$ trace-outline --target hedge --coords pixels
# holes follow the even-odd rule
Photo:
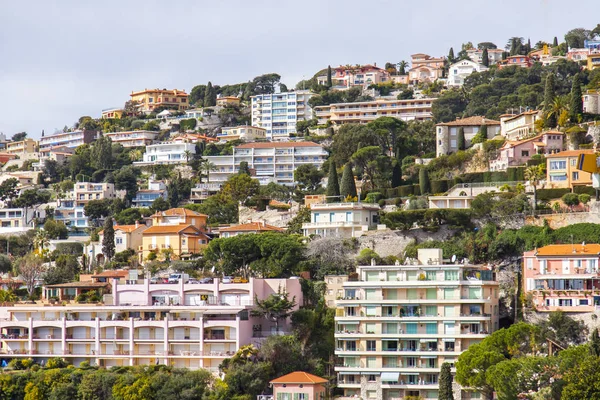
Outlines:
[[[420,196],[421,194],[420,185],[416,184],[414,184],[413,187],[413,194],[416,196]]]
[[[593,187],[589,186],[574,186],[573,191],[574,193],[579,194],[588,194],[592,196],[594,196],[596,195],[596,191]]]
[[[421,210],[398,211],[387,213],[382,217],[382,221],[388,228],[392,229],[407,230],[416,227],[429,231],[437,231],[441,225],[447,225],[452,228],[461,229],[472,229],[473,225],[471,221],[472,214],[470,210],[444,209],[419,209]]]
[[[401,197],[409,197],[409,196],[414,194],[414,189],[413,185],[406,185],[395,188],[398,189],[399,195]]]
[[[494,171],[496,172],[491,172],[490,177],[490,182],[504,182],[508,181],[508,176],[507,172],[501,171]]]
[[[525,168],[523,167],[520,167],[516,168],[516,180],[519,181],[524,181],[525,179]]]
[[[448,190],[448,180],[432,180],[431,183],[431,190],[433,194],[437,194],[444,193]]]
[[[484,173],[480,172],[476,173],[468,173],[461,175],[460,179],[461,179],[462,183],[484,182]]]
[[[537,190],[537,200],[544,201],[548,201],[553,199],[557,199],[561,198],[564,194],[569,193],[570,193],[570,189],[566,188],[558,188],[554,189],[541,189]]]

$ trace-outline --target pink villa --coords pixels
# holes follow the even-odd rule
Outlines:
[[[365,64],[367,65],[345,66],[340,66],[332,69],[332,79],[336,88],[349,88],[353,86],[366,86],[373,84],[383,83],[390,80],[390,75],[388,71],[375,65]],[[318,83],[323,85],[327,84],[327,75],[317,77]]]
[[[273,380],[269,383],[273,386],[273,400],[325,400],[326,392],[325,384],[329,381],[320,377],[304,372],[296,371]]]
[[[501,63],[499,63],[499,68],[501,69],[510,66],[514,65],[523,67],[528,68],[532,66],[533,64],[532,60],[530,57],[522,55],[514,55],[516,56],[511,56],[509,57]]]
[[[535,154],[542,154],[546,155],[556,153],[563,149],[564,133],[556,131],[548,131],[530,138],[516,141],[507,140],[501,148],[500,147],[498,158],[494,160],[489,164],[492,171],[504,171],[509,167],[513,167],[523,165]]]
[[[600,303],[600,275],[598,269],[600,254],[600,244],[583,244],[569,244],[549,245],[523,253],[523,287],[525,296],[532,296],[533,305],[539,312],[548,312],[560,310],[567,312],[593,312]]]

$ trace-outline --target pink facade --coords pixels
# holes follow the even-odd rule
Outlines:
[[[372,65],[365,65],[361,66],[353,66],[355,67],[343,66],[332,69],[332,79],[345,87],[358,86],[367,86],[371,84],[376,84],[386,82],[390,80],[390,74],[385,69]],[[326,79],[326,77],[318,77],[321,79]]]
[[[527,56],[521,55],[517,55],[519,56],[513,56],[509,57],[501,64],[499,64],[499,68],[503,68],[505,67],[514,65],[523,67],[528,68],[532,66],[532,60]]]
[[[537,311],[548,312],[560,310],[567,312],[593,312],[600,303],[600,275],[598,269],[600,258],[600,244],[566,244],[545,246],[535,250],[525,252],[523,256],[523,288],[526,298],[531,297],[532,305]]]
[[[326,390],[324,385],[328,382],[326,379],[301,371],[297,371],[275,379],[270,382],[273,388],[273,400],[324,400],[326,396]]]
[[[520,166],[526,164],[534,154],[552,154],[563,150],[564,133],[549,131],[531,138],[517,141],[506,141],[500,150],[499,157],[491,162],[490,167],[492,171],[503,171],[510,167]]]

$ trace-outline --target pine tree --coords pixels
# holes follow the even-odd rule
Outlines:
[[[465,150],[466,148],[466,143],[464,129],[463,127],[460,127],[458,131],[458,136],[457,140],[458,150]]]
[[[249,176],[251,175],[250,170],[248,164],[249,163],[245,161],[241,161],[243,162],[240,162],[239,170],[238,174],[240,175],[245,174]]]
[[[340,196],[341,194],[344,198],[351,197],[357,197],[357,192],[355,184],[353,171],[350,163],[347,163],[344,168],[341,181]]]
[[[107,260],[110,261],[113,257],[115,253],[115,243],[114,232],[113,221],[112,217],[108,217],[105,222],[103,232],[102,251]]]
[[[340,191],[339,181],[338,180],[337,169],[334,161],[331,161],[329,170],[328,181],[326,190],[327,202],[334,202],[339,201]]]
[[[581,80],[580,75],[578,72],[573,78],[572,82],[571,95],[571,102],[569,110],[570,114],[570,118],[572,122],[578,122],[578,118],[583,112],[582,94],[581,87]]]
[[[206,87],[204,99],[204,107],[211,107],[216,105],[216,92],[210,81],[209,81]]]
[[[250,100],[250,98],[253,94],[254,85],[253,85],[252,81],[247,81],[249,82],[245,85],[242,97],[242,100]]]
[[[489,67],[489,58],[488,51],[487,47],[483,49],[482,54],[482,65]]]
[[[453,394],[452,385],[453,380],[451,372],[451,367],[449,363],[446,362],[442,364],[441,371],[439,377],[439,385],[438,400],[454,400]]]
[[[455,57],[453,48],[451,47],[448,54],[448,62],[451,64],[455,62]]]
[[[597,327],[592,333],[591,337],[590,346],[590,352],[593,356],[600,357],[600,336]]]
[[[328,66],[327,73],[327,87],[330,88],[333,86],[332,79],[332,73],[331,66]]]
[[[393,165],[391,182],[392,188],[394,188],[402,185],[402,171],[400,163],[398,160],[395,160]]]
[[[429,175],[426,168],[422,167],[419,171],[419,183],[421,195],[426,195],[424,194],[430,193],[430,182]]]
[[[531,45],[531,41],[529,37],[528,40],[527,45],[527,49],[525,50],[527,50],[526,54],[530,54],[528,53],[531,52],[532,48]]]
[[[554,37],[553,44],[552,46],[554,47],[558,47],[558,41],[557,37]]]
[[[555,128],[557,125],[557,116],[550,113],[555,97],[555,93],[554,74],[548,74],[545,84],[544,102],[544,106],[545,126],[547,128]]]

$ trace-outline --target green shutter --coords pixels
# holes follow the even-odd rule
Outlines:
[[[437,299],[437,289],[433,288],[428,288],[430,289],[426,289],[426,299],[429,300],[433,300]]]

